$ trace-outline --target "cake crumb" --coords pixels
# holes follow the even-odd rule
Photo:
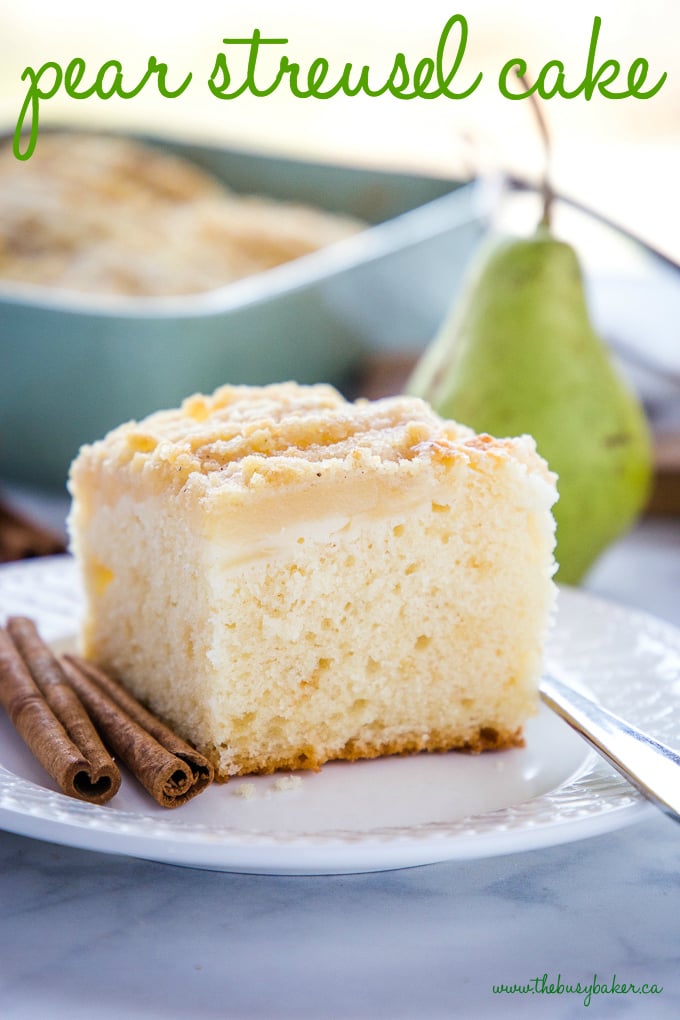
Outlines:
[[[298,776],[283,776],[276,780],[273,785],[274,790],[278,792],[291,790],[299,788],[302,784],[302,779]]]
[[[253,799],[256,795],[256,786],[252,783],[240,783],[234,790],[234,795],[246,800]]]

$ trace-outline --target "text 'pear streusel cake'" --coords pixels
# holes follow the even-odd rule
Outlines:
[[[440,418],[420,399],[403,397],[348,403],[330,386],[286,383],[262,387],[227,386],[113,431],[103,440],[83,448],[72,468],[71,543],[84,577],[87,605],[82,637],[83,653],[120,678],[140,698],[213,761],[220,777],[280,769],[315,768],[325,761],[429,750],[503,748],[521,743],[523,722],[536,711],[538,679],[552,596],[555,481],[529,437],[497,440]]]

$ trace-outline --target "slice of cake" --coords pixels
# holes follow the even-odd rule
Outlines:
[[[536,710],[538,676],[552,598],[555,482],[529,437],[497,440],[443,420],[416,397],[349,403],[329,386],[303,387],[291,383],[261,387],[221,387],[211,397],[191,396],[180,408],[120,426],[101,441],[83,448],[72,468],[71,544],[82,570],[88,603],[81,640],[84,654],[121,679],[133,693],[213,761],[219,777],[280,769],[315,768],[325,761],[429,750],[506,748],[521,743],[523,722]]]

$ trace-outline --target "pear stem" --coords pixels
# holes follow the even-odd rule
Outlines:
[[[539,129],[543,145],[545,161],[541,187],[543,198],[543,209],[540,224],[548,229],[551,224],[551,217],[554,194],[551,182],[551,166],[552,144],[547,122],[535,93],[527,77],[518,73],[518,77],[526,90],[535,119]]]

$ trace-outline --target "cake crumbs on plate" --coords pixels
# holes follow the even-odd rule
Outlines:
[[[234,788],[234,795],[246,800],[253,799],[256,795],[256,788],[254,783],[242,783]]]
[[[298,776],[290,775],[279,777],[273,784],[273,789],[277,792],[287,791],[299,788],[302,784],[302,778]]]

